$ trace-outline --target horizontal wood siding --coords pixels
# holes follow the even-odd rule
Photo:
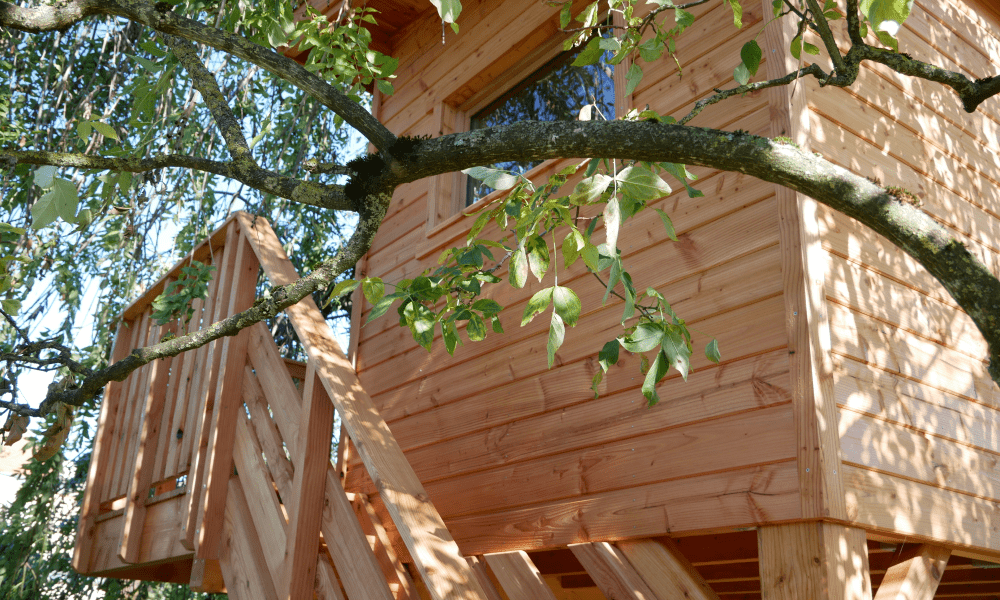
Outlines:
[[[589,388],[600,346],[620,333],[621,301],[613,298],[602,306],[603,286],[580,267],[560,270],[560,284],[574,287],[583,302],[583,315],[578,326],[569,330],[552,370],[545,368],[546,325],[541,319],[522,329],[517,321],[531,295],[552,283],[532,281],[521,291],[504,284],[486,293],[504,306],[504,334],[463,345],[451,358],[438,338],[430,353],[417,346],[391,315],[360,329],[357,362],[359,375],[465,554],[532,548],[793,519],[800,515],[779,245],[778,216],[773,186],[742,175],[695,168],[703,198],[689,198],[683,190],[654,203],[671,215],[680,241],[669,242],[658,217],[650,211],[630,222],[619,244],[638,286],[659,286],[678,312],[701,334],[687,383],[674,373],[658,388],[663,402],[650,410],[640,392],[639,357],[628,355],[603,379],[598,400]],[[459,108],[497,78],[520,79],[510,68],[555,32],[557,10],[540,2],[523,0],[521,9],[505,1],[503,12],[523,14],[517,21],[496,18],[494,2],[465,2],[458,37],[448,31],[442,48],[439,22],[433,14],[402,31],[394,40],[394,54],[402,59],[394,96],[381,98],[378,114],[396,134],[435,135],[436,102]],[[713,3],[692,8],[699,20],[678,44],[683,77],[670,59],[649,66],[632,104],[679,116],[693,100],[732,80],[732,62],[763,18],[760,3],[747,4],[743,31],[733,29],[731,12]],[[473,219],[454,218],[431,230],[423,226],[435,202],[435,186],[420,181],[399,190],[367,257],[367,272],[393,283],[434,266],[441,250],[462,244]],[[706,110],[696,123],[765,134],[769,115],[763,94],[753,94]],[[347,489],[371,493],[375,489],[357,460],[348,466]],[[713,366],[701,353],[708,336],[718,337],[724,363]],[[551,161],[534,172],[540,176],[571,163]],[[529,32],[522,25],[542,20],[544,24]]]
[[[850,219],[824,208],[820,215],[822,243],[829,259],[825,288],[830,327],[843,466],[849,518],[866,527],[980,548],[1000,549],[996,534],[1000,497],[1000,392],[986,373],[986,342],[944,288],[911,258]],[[837,163],[889,185],[901,186],[917,196],[926,212],[946,226],[997,273],[1000,262],[1000,101],[991,98],[972,114],[964,113],[956,96],[944,86],[896,75],[881,66],[868,66],[851,89],[809,89],[811,148]],[[918,58],[977,78],[1000,71],[998,26],[957,1],[918,0],[899,35],[901,50]]]

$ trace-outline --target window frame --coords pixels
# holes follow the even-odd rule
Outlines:
[[[470,131],[471,118],[562,53],[563,36],[548,39],[526,55],[522,60],[472,94],[469,98],[459,104],[454,105],[442,99],[434,103],[433,118],[438,135]],[[504,191],[494,191],[466,207],[467,176],[459,171],[431,177],[428,192],[428,215],[426,225],[427,238],[436,237],[465,214],[476,211],[484,203],[491,201]],[[624,93],[626,84],[625,77],[632,60],[627,59],[614,66],[613,80],[615,85],[614,101],[616,115],[625,115],[632,107],[632,97]],[[523,174],[531,180],[540,172],[547,170],[556,159],[548,159]],[[621,14],[613,13],[613,25],[624,25]]]

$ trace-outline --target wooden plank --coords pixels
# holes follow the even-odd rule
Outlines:
[[[672,597],[658,597],[632,566],[620,550],[608,542],[592,542],[580,544],[571,544],[569,548],[583,565],[591,577],[607,598],[625,600],[667,600]]]
[[[110,470],[107,480],[108,487],[101,496],[102,502],[123,495],[121,488],[125,485],[123,471],[131,466],[126,464],[128,459],[132,417],[141,407],[137,399],[142,392],[146,373],[144,366],[131,373],[126,380],[128,387],[123,390],[122,402],[124,406],[114,427],[115,439],[113,462],[109,462],[107,466]],[[148,314],[143,314],[135,321],[137,329],[133,349],[146,346],[150,333]]]
[[[107,473],[104,463],[108,461],[114,434],[112,427],[121,408],[122,382],[111,381],[105,387],[100,414],[88,471],[87,482],[82,503],[72,561],[72,566],[78,572],[86,574],[89,570],[94,521],[100,511],[101,493]],[[110,359],[111,365],[126,357],[131,350],[131,339],[135,333],[127,321],[121,320],[117,328]]]
[[[495,581],[488,567],[484,561],[484,557],[478,556],[465,557],[476,575],[480,585],[486,594],[487,600],[508,600],[507,596],[501,593],[499,581]],[[414,595],[412,600],[419,600],[419,595]]]
[[[658,542],[650,539],[618,542],[617,547],[658,598],[666,599],[681,598],[688,600],[720,600],[718,596],[680,550],[674,541],[668,538],[661,538]]]
[[[782,272],[785,284],[785,308],[791,373],[799,441],[799,472],[802,489],[803,516],[845,518],[842,485],[836,469],[839,460],[839,441],[835,427],[837,411],[833,389],[832,363],[829,357],[829,328],[822,285],[827,271],[826,253],[822,249],[816,217],[817,202],[803,195],[776,184],[782,254]],[[809,148],[810,136],[805,85],[770,88],[767,92],[772,124],[770,135],[789,137],[802,148]],[[781,77],[799,67],[785,50],[796,33],[794,24],[783,19],[779,27],[767,27],[764,32],[764,46],[780,58],[767,63],[764,68],[768,78]],[[768,0],[760,0],[765,11],[771,6]]]
[[[125,496],[129,493],[138,454],[147,395],[151,393],[153,382],[152,376],[156,366],[155,362],[143,366],[140,370],[141,376],[137,388],[137,395],[128,399],[129,403],[134,405],[124,433],[125,452],[123,454],[124,459],[119,476],[119,486],[116,495]],[[148,331],[145,344],[147,346],[157,343],[162,329],[150,317],[148,323]]]
[[[162,394],[164,396],[162,411],[155,446],[156,450],[152,467],[151,481],[161,482],[168,478],[165,475],[166,462],[172,446],[171,440],[177,440],[171,431],[172,420],[179,402],[178,389],[180,382],[180,374],[184,354],[174,357],[170,357],[161,361],[160,370],[168,373]],[[161,337],[167,333],[177,334],[179,326],[177,322],[169,322],[165,328],[161,328]],[[186,327],[180,326],[181,336],[186,332]]]
[[[288,546],[288,537],[286,533],[286,522],[273,485],[261,458],[262,451],[244,414],[237,413],[236,418],[236,427],[233,459],[257,537],[270,572],[277,576],[282,572]]]
[[[196,369],[196,378],[192,384],[196,409],[196,431],[193,439],[191,468],[187,478],[188,498],[185,509],[185,515],[180,535],[181,544],[193,551],[195,547],[199,513],[205,478],[212,419],[215,409],[215,394],[222,354],[221,350],[222,344],[217,340],[201,348],[207,348],[204,362],[198,363],[210,368]],[[219,283],[211,314],[206,320],[218,321],[228,307],[228,293],[232,288],[235,265],[238,225],[233,221],[227,228],[222,260],[217,273]]]
[[[981,498],[1000,500],[1000,461],[995,449],[991,452],[976,449],[897,425],[842,410],[839,421],[843,460],[858,466],[911,479],[934,486],[958,491]]]
[[[760,579],[762,595],[770,600],[800,600],[806,598],[818,600],[872,600],[867,547],[863,530],[825,522],[808,522],[779,525],[766,525],[758,529]]]
[[[474,598],[483,598],[484,594],[472,571],[459,552],[445,525],[368,395],[361,387],[355,372],[335,342],[327,324],[309,297],[286,309],[307,354],[327,392],[334,401],[371,476],[379,484],[381,496],[422,576],[436,600]],[[244,227],[245,239],[251,244],[272,283],[280,285],[294,281],[297,275],[269,225],[259,217],[253,225],[249,216],[242,213],[240,220]]]
[[[904,554],[888,569],[879,586],[875,600],[932,600],[944,574],[951,551],[947,548],[923,544]]]
[[[160,430],[163,426],[163,417],[166,400],[165,394],[168,382],[170,359],[160,359],[153,362],[150,370],[148,391],[143,403],[140,433],[137,443],[135,463],[127,497],[125,517],[120,553],[124,562],[136,562],[139,549],[139,539],[146,514],[146,502],[153,479],[156,456],[162,450],[158,446]],[[157,326],[154,339],[158,341],[163,332],[171,328],[168,326]]]
[[[226,589],[219,561],[213,560],[209,561],[200,559],[193,559],[189,584],[192,591],[204,593],[225,593]]]
[[[226,495],[223,525],[219,532],[226,538],[218,544],[220,549],[219,563],[226,581],[227,593],[236,600],[278,600],[278,596],[253,524],[249,508],[238,479],[234,476],[227,480],[231,488]]]
[[[183,507],[183,497],[175,497],[164,501],[149,505],[143,529],[138,560],[139,564],[159,563],[190,559],[192,553],[182,546],[177,539],[176,532],[182,519]],[[89,572],[94,576],[102,576],[113,571],[129,570],[134,569],[136,565],[123,562],[119,555],[124,514],[105,513],[113,517],[96,519],[93,531]]]
[[[205,480],[199,510],[197,540],[195,551],[197,558],[213,559],[218,557],[222,519],[232,462],[232,451],[236,422],[236,416],[242,404],[241,394],[244,369],[251,332],[245,329],[235,336],[226,338],[222,346],[221,354],[222,358],[216,391],[216,405],[212,415],[211,432],[207,450],[208,456],[205,462]],[[259,264],[245,236],[241,236],[237,247],[232,294],[229,300],[227,314],[232,315],[253,305]]]
[[[386,581],[344,491],[334,468],[329,467],[325,479],[325,503],[321,530],[329,552],[349,600],[394,600]]]
[[[485,554],[484,558],[507,595],[512,599],[537,600],[555,600],[555,596],[540,574],[537,568],[525,552],[521,551]]]
[[[1000,551],[1000,503],[945,490],[917,482],[845,464],[843,468],[850,520],[857,525],[883,532],[913,537],[920,541],[942,543],[967,549],[994,552]]]
[[[246,365],[243,381],[243,395],[244,401],[250,413],[251,424],[256,437],[260,444],[267,462],[267,468],[282,498],[291,498],[292,490],[291,482],[293,474],[292,464],[286,455],[281,436],[271,417],[263,391],[259,385],[257,376],[252,372],[250,365]]]
[[[442,513],[450,518],[454,515],[509,510],[516,507],[561,499],[569,499],[615,489],[636,488],[652,483],[791,459],[796,455],[793,407],[787,403],[749,412],[733,414],[720,418],[630,438],[596,443],[592,446],[523,462],[507,463],[503,455],[496,455],[493,460],[502,466],[430,482],[427,487]],[[648,410],[639,400],[636,410]],[[582,425],[581,430],[595,433],[594,429]]]
[[[318,381],[313,363],[307,366],[301,409],[298,414],[299,430],[304,438],[296,445],[297,453],[293,455],[294,474],[291,497],[285,500],[289,516],[287,549],[280,582],[281,596],[294,600],[309,600],[313,595],[319,544],[319,536],[323,510],[325,486],[324,478],[330,467],[330,449],[334,412],[333,405],[323,387]],[[264,374],[265,379],[271,376]]]
[[[800,514],[797,468],[794,460],[785,462],[653,484],[635,488],[604,492],[567,500],[557,500],[504,511],[449,518],[450,528],[466,554],[492,553],[517,549],[540,549],[581,542],[655,536],[697,530],[746,527],[765,522],[798,519]]]
[[[298,446],[301,440],[298,417],[302,410],[302,392],[296,388],[291,378],[288,374],[269,330],[263,323],[258,323],[248,328],[249,341],[248,346],[249,358],[256,372],[262,375],[256,378],[271,408],[272,417],[291,456],[297,456],[299,452]]]
[[[345,600],[333,566],[326,557],[321,555],[318,559],[317,565],[316,596],[321,600]]]
[[[399,591],[396,596],[397,600],[418,600],[418,595],[412,580],[407,572],[405,567],[394,550],[392,542],[381,519],[376,512],[365,494],[356,494],[356,498],[371,525],[378,542],[376,553],[384,553],[386,562],[390,565],[391,570],[395,573],[395,582],[399,585]],[[479,584],[483,584],[481,576]],[[484,585],[484,590],[488,591]]]

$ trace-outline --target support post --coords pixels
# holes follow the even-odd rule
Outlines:
[[[762,596],[763,600],[798,600],[806,598],[817,600],[872,600],[869,565],[865,531],[826,521],[765,526],[758,529],[759,564]]]
[[[514,551],[483,555],[486,561],[508,597],[526,600],[555,600],[555,596],[542,577],[539,571],[524,551]]]
[[[887,570],[874,600],[932,600],[939,585],[951,553],[950,549],[923,544],[903,553],[895,564]]]

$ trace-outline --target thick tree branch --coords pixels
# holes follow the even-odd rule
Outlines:
[[[943,226],[913,205],[890,194],[885,188],[811,153],[754,135],[644,121],[640,122],[524,122],[416,142],[403,163],[408,175],[399,183],[474,166],[507,161],[530,161],[553,158],[590,157],[629,159],[656,162],[669,161],[744,173],[797,190],[855,219],[889,239],[923,265],[944,286],[975,323],[989,345],[990,375],[1000,385],[1000,280]]]
[[[262,47],[244,38],[156,7],[169,6],[164,3],[155,4],[138,0],[71,0],[54,5],[26,8],[0,1],[0,25],[23,31],[36,32],[65,29],[81,19],[100,14],[119,16],[150,27],[160,32],[204,44],[257,65],[283,78],[304,91],[332,110],[363,135],[377,148],[385,150],[397,139],[387,128],[360,106],[338,90],[294,61],[270,49]]]
[[[88,169],[99,169],[137,173],[170,167],[189,168],[234,179],[263,192],[308,205],[337,210],[355,211],[355,204],[347,200],[343,186],[329,185],[287,177],[271,171],[259,168],[249,174],[237,169],[231,164],[194,157],[174,154],[143,158],[114,158],[90,156],[81,154],[38,151],[20,151],[0,150],[0,163],[47,165]]]

